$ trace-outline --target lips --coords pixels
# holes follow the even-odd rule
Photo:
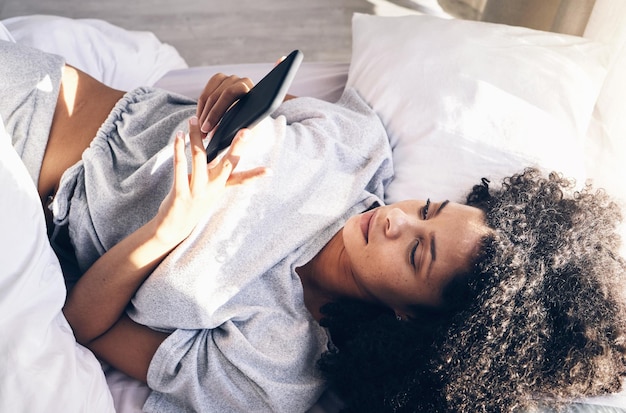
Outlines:
[[[367,245],[369,238],[369,231],[371,223],[376,211],[372,210],[362,214],[361,216],[360,223],[360,227]]]

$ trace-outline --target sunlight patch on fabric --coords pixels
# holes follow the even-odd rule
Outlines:
[[[52,82],[50,75],[45,75],[45,77],[40,81],[38,83],[36,87],[39,90],[43,92],[50,93],[52,92],[54,88]]]

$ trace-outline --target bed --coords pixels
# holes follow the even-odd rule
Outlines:
[[[385,17],[357,14],[353,18],[353,50],[351,62],[304,62],[289,93],[334,101],[345,87],[354,87],[377,112],[386,127],[393,150],[395,177],[385,196],[389,203],[408,198],[463,199],[464,190],[485,176],[494,181],[530,165],[561,172],[576,179],[580,186],[589,178],[625,203],[626,191],[626,109],[619,100],[626,92],[626,6],[599,2],[592,15],[583,38],[511,26],[424,16]],[[0,362],[5,371],[0,378],[0,411],[40,411],[139,412],[150,390],[144,385],[101,363],[87,350],[76,343],[61,310],[65,294],[60,267],[46,240],[43,219],[38,214],[38,198],[1,128],[2,232],[0,247],[7,268],[0,279]],[[215,72],[235,73],[259,80],[274,63],[189,67],[172,46],[162,43],[152,33],[127,31],[97,19],[74,20],[53,16],[27,16],[4,20],[0,26],[0,38],[24,43],[65,56],[67,61],[109,85],[125,90],[142,85],[154,85],[195,98],[208,78]],[[582,401],[579,406],[606,411],[626,411],[626,392]],[[329,391],[310,409],[310,413],[331,413],[339,410],[342,401]]]

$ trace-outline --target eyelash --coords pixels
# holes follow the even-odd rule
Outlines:
[[[410,262],[412,267],[415,267],[415,257],[416,251],[420,243],[417,239],[410,253]]]
[[[415,244],[411,250],[410,257],[410,262],[413,267],[415,267],[415,254],[420,242],[419,240],[416,240]],[[428,217],[428,213],[430,205],[430,199],[427,199],[426,204],[422,208],[420,212],[421,213],[422,219],[426,220]]]
[[[430,205],[430,199],[427,199],[425,206],[422,208],[421,213],[423,219],[426,220],[428,216],[428,213]]]

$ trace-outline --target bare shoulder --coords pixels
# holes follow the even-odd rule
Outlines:
[[[85,73],[71,66],[66,65],[63,69],[61,85],[46,149],[42,163],[39,179],[38,190],[43,203],[56,192],[61,177],[65,170],[77,162],[94,137],[98,129],[104,121],[118,100],[123,96],[124,92],[112,88],[102,83]]]

